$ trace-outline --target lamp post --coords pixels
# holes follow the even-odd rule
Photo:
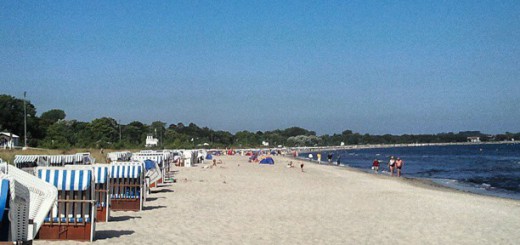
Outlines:
[[[24,148],[23,148],[24,150],[27,149],[27,121],[26,104],[26,91],[24,91]]]

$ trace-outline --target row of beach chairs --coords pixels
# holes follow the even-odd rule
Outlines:
[[[93,241],[95,237],[95,222],[109,222],[110,211],[142,211],[150,183],[154,183],[157,187],[158,181],[162,179],[161,169],[157,162],[149,159],[124,162],[113,162],[109,164],[75,165],[65,165],[53,166],[49,164],[24,171],[15,166],[0,163],[0,211],[4,211],[0,221],[0,231],[6,231],[10,236],[0,237],[0,241],[30,241],[34,239]],[[18,183],[18,189],[6,189],[6,186],[12,186]],[[15,227],[27,227],[25,233]],[[27,156],[20,157],[16,155],[15,159],[27,159]],[[31,159],[39,160],[32,155]],[[21,195],[22,191],[26,196]],[[6,201],[11,199],[16,201]]]
[[[95,159],[91,158],[90,153],[76,153],[78,154],[60,155],[16,155],[14,161],[14,165],[19,168],[30,168],[40,166],[52,166],[75,165],[89,165],[95,162]]]

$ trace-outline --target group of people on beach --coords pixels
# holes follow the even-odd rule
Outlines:
[[[391,156],[388,162],[389,171],[392,177],[394,174],[394,169],[397,173],[397,177],[400,177],[402,172],[402,168],[404,164],[404,161],[399,157],[395,158],[394,156]],[[372,168],[376,174],[377,172],[378,174],[380,163],[378,159],[376,159],[373,161]]]
[[[294,167],[293,161],[290,161],[287,166],[287,167],[291,168],[295,168]],[[304,169],[304,163],[302,162],[300,162],[300,167],[302,172],[304,172],[303,167]]]
[[[327,160],[330,165],[332,162],[333,157],[333,153],[329,153],[327,156]],[[318,152],[316,156],[317,156],[317,163],[320,164],[321,164],[321,160],[322,154]],[[309,161],[313,162],[313,154],[311,153],[309,153],[308,157]],[[341,156],[338,156],[336,163],[339,167],[340,164],[341,158]]]

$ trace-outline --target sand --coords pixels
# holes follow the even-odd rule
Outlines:
[[[520,201],[482,196],[439,188],[429,187],[399,178],[365,173],[341,167],[318,165],[305,162],[305,173],[300,172],[299,166],[287,169],[288,158],[274,157],[276,165],[263,165],[248,163],[245,156],[220,156],[224,163],[216,168],[204,168],[200,165],[192,168],[176,168],[176,183],[156,189],[150,196],[143,212],[112,212],[112,222],[97,224],[95,244],[518,244],[520,240]],[[59,244],[71,244],[75,242],[59,242]],[[35,244],[44,244],[42,240]]]

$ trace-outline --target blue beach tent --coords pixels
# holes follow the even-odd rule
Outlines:
[[[270,157],[267,157],[263,159],[260,161],[260,164],[274,164],[274,160]]]

